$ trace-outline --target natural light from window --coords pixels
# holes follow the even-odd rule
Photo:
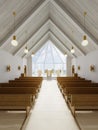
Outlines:
[[[47,77],[48,75],[54,77],[66,75],[66,56],[64,56],[64,55],[51,41],[47,41],[46,44],[44,44],[40,50],[38,50],[32,59],[32,75],[39,76]]]

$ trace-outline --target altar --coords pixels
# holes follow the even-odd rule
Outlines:
[[[64,72],[61,70],[60,69],[56,70],[51,69],[47,69],[43,71],[40,69],[36,71],[37,72],[32,74],[33,76],[37,76],[46,78],[50,78],[48,79],[53,78],[63,76],[65,76],[65,72]]]
[[[61,72],[61,70],[54,70],[56,71],[52,70],[45,70],[46,76],[47,77],[55,77],[60,76]]]
[[[47,70],[45,71],[47,76],[48,77],[52,77],[52,72],[53,74],[52,70]]]

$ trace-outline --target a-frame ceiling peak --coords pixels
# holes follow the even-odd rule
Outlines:
[[[19,42],[19,44],[16,48],[12,47],[10,43],[13,35],[14,33],[12,30],[13,30],[13,26],[9,27],[8,31],[6,28],[6,35],[0,34],[2,37],[0,40],[0,49],[3,49],[14,55],[18,55],[25,58],[29,56],[34,48],[37,48],[34,50],[37,50],[49,39],[53,40],[55,45],[59,46],[61,50],[64,51],[61,48],[65,48],[65,49],[71,57],[85,56],[86,54],[90,52],[98,49],[98,43],[97,38],[93,36],[91,32],[90,33],[88,28],[86,31],[85,31],[83,25],[74,15],[75,14],[66,8],[65,2],[69,6],[73,8],[73,12],[75,9],[68,3],[72,3],[72,1],[68,1],[68,2],[65,0],[59,1],[61,0],[31,0],[31,2],[35,5],[34,7],[29,4],[28,3],[28,8],[29,8],[30,5],[30,9],[27,13],[27,10],[29,9],[25,8],[21,14],[21,11],[17,13],[20,13],[19,16],[23,15],[23,17],[19,19],[16,19],[16,31],[15,33],[16,35]],[[85,32],[86,34],[89,41],[89,45],[86,47],[81,46],[81,41],[84,34]],[[0,26],[5,26],[1,24],[2,23],[7,23],[7,19],[5,22],[5,17],[4,19],[3,14],[0,14],[0,21]],[[23,51],[26,45],[29,47],[27,48],[31,51],[27,54],[29,55],[24,55],[24,51]],[[75,48],[75,53],[73,56],[70,52],[70,50],[72,46]],[[11,11],[9,8],[11,3],[7,2],[8,6],[6,8],[8,11],[9,14]],[[21,1],[20,4],[16,5],[15,5],[17,9],[22,6]],[[2,13],[3,11],[5,15],[6,13],[6,12],[2,7],[0,10]],[[25,36],[24,32],[27,30],[28,32],[28,36]],[[72,30],[74,30],[74,39],[71,34]],[[77,12],[78,14],[78,11],[82,11],[78,8]],[[16,3],[15,0],[13,0],[13,3]],[[80,0],[77,2],[80,3],[81,3]],[[89,3],[89,8],[91,8],[90,5]],[[95,8],[95,3],[93,4]],[[88,27],[90,23],[88,22]],[[12,15],[10,18],[12,19]],[[3,32],[2,28],[1,31],[2,32]],[[75,1],[76,3],[77,1],[77,0]],[[12,21],[11,23],[12,26]]]

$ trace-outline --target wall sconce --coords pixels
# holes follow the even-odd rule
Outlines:
[[[6,68],[7,72],[11,71],[11,68],[9,64]]]
[[[78,66],[78,70],[80,70],[80,66]]]
[[[95,71],[95,66],[94,65],[90,65],[90,71]]]
[[[20,68],[22,67],[18,66],[18,70],[22,69]]]

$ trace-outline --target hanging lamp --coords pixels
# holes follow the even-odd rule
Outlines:
[[[24,50],[24,53],[27,54],[28,52],[28,50],[27,45]]]
[[[73,45],[71,51],[72,54],[76,52],[75,51],[73,47]]]
[[[87,46],[88,44],[87,36],[85,34],[83,37],[83,40],[81,44],[83,46]],[[87,14],[87,12],[84,12],[84,31],[86,31],[85,21],[85,17]]]
[[[31,56],[34,57],[34,52],[32,52]]]
[[[67,55],[66,51],[64,55],[67,56]]]
[[[24,50],[24,53],[27,54],[29,51],[27,47],[27,45],[26,46]],[[25,31],[25,34],[26,36],[25,36],[27,40],[27,30]],[[26,44],[27,44],[27,43]]]
[[[16,36],[14,33],[12,41],[11,42],[12,46],[17,46],[18,45],[18,41],[16,40]],[[15,20],[16,12],[13,12],[14,20],[14,32],[15,34]]]

